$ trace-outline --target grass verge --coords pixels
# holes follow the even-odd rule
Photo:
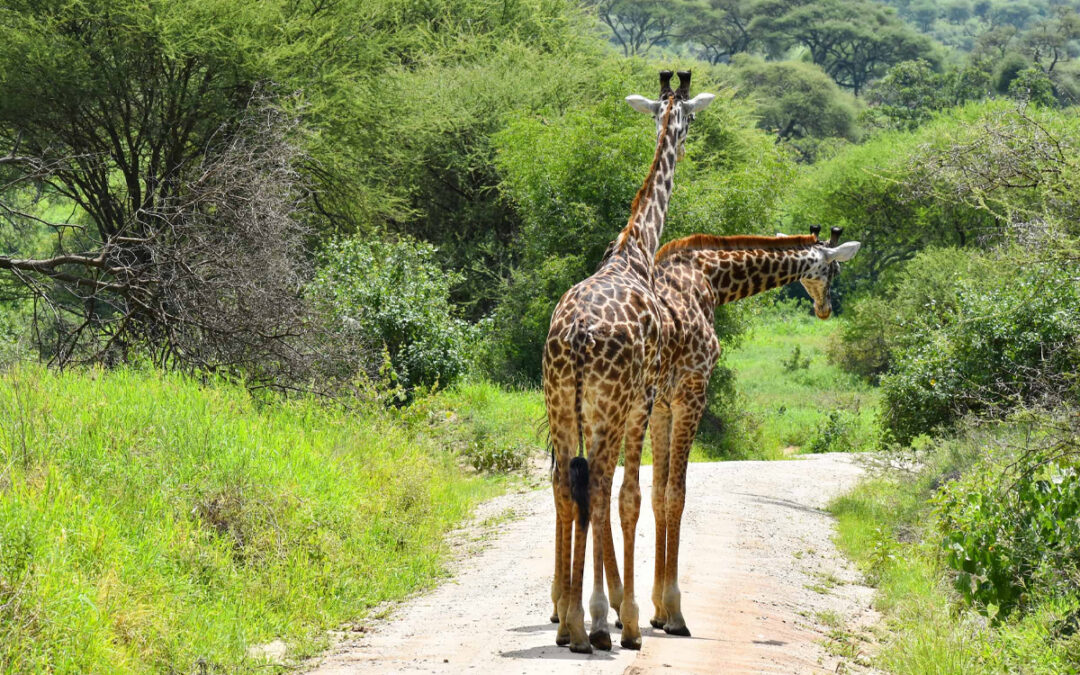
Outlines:
[[[797,453],[864,450],[875,446],[877,434],[875,423],[879,396],[877,389],[828,362],[825,346],[840,327],[841,319],[819,320],[800,307],[781,302],[773,310],[764,314],[737,348],[730,351],[725,364],[733,371],[738,394],[733,402],[720,401],[718,416],[728,424],[722,430],[704,420],[694,454],[701,459],[780,459]],[[710,409],[718,407],[715,400]]]
[[[486,477],[462,466],[465,454],[439,440],[449,428],[470,439],[483,455],[496,446],[527,453],[524,422],[511,414],[522,401],[478,384],[426,401],[425,415],[373,412],[360,417],[304,400],[262,406],[238,386],[206,385],[178,375],[121,370],[56,373],[37,367],[19,367],[0,375],[0,670],[11,672],[206,672],[267,671],[248,651],[251,646],[284,638],[294,659],[325,647],[327,629],[362,618],[375,604],[404,597],[441,575],[445,558],[443,534],[466,516],[474,503],[499,491],[505,479]],[[467,406],[474,419],[454,420],[456,406]]]
[[[1077,638],[1060,639],[1060,624],[1077,609],[1067,601],[1055,598],[1035,603],[1027,613],[995,624],[962,603],[950,585],[951,573],[943,563],[929,499],[939,483],[969,467],[978,449],[962,442],[947,446],[947,450],[931,456],[919,473],[891,470],[861,483],[853,492],[834,501],[830,508],[838,521],[837,547],[860,566],[870,584],[877,588],[875,607],[885,616],[879,635],[881,648],[874,665],[890,673],[944,674],[1013,673],[1043,674],[1077,672],[1080,642]]]

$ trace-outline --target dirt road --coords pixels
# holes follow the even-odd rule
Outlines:
[[[450,580],[433,591],[404,603],[311,665],[320,674],[396,672],[505,674],[509,673],[827,673],[860,671],[869,644],[853,636],[875,620],[869,607],[872,590],[856,585],[857,576],[833,548],[831,518],[821,509],[829,499],[854,485],[861,471],[849,455],[830,454],[776,462],[734,462],[690,465],[680,561],[684,613],[693,638],[672,637],[650,627],[654,530],[650,503],[651,471],[642,468],[643,510],[638,527],[637,595],[643,623],[643,649],[639,652],[621,649],[613,632],[614,651],[581,656],[555,646],[549,593],[553,564],[554,510],[550,488],[508,495],[481,506],[477,526],[458,534],[461,553]],[[592,572],[586,564],[585,605],[591,590]],[[615,543],[621,552],[618,526]]]

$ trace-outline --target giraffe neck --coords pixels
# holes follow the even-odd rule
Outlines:
[[[617,240],[616,254],[626,252],[633,262],[645,263],[645,275],[650,278],[654,257],[663,233],[667,209],[673,186],[673,178],[676,159],[677,129],[675,108],[677,103],[673,100],[666,109],[657,142],[654,158],[649,171],[632,204],[629,221]],[[630,247],[638,250],[630,253]],[[635,263],[634,268],[641,266]]]
[[[697,264],[708,280],[713,293],[713,304],[718,305],[748,297],[775,288],[781,287],[804,277],[809,269],[817,262],[818,252],[810,247],[797,249],[745,250],[728,251],[720,250],[694,251]]]

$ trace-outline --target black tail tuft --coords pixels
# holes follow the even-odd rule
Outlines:
[[[569,465],[569,476],[571,495],[578,506],[579,512],[579,527],[583,532],[588,525],[589,517],[589,467],[588,460],[581,455],[572,459]]]

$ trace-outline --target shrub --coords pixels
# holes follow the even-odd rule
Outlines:
[[[893,371],[882,378],[884,425],[903,443],[920,434],[947,427],[967,413],[998,415],[1024,403],[1052,404],[1075,398],[1080,391],[1075,365],[1080,362],[1080,283],[1080,266],[1077,262],[1033,263],[1020,260],[1015,250],[986,259],[991,265],[982,276],[958,279],[954,291],[946,295],[948,302],[918,322],[905,325],[905,333],[897,336],[893,356]]]
[[[458,277],[441,269],[435,262],[436,249],[429,244],[403,239],[397,242],[363,241],[357,237],[333,241],[322,253],[320,268],[308,290],[317,306],[330,315],[348,339],[360,345],[371,357],[365,365],[369,375],[379,362],[377,355],[385,350],[392,370],[390,377],[407,391],[419,387],[444,386],[454,381],[465,369],[472,332],[449,303],[450,288]]]
[[[954,585],[963,598],[994,618],[1003,618],[1033,598],[1066,595],[1080,590],[1080,569],[1075,552],[1080,549],[1080,473],[1072,463],[1078,451],[1075,420],[1069,424],[1066,409],[1065,422],[1035,418],[1035,426],[1026,419],[1021,425],[1037,441],[1024,440],[1019,451],[998,453],[995,459],[978,464],[957,480],[946,484],[933,500],[938,517],[937,526],[946,563],[955,571]],[[1072,439],[1055,435],[1064,430]]]
[[[892,275],[892,280],[880,286],[875,294],[857,299],[846,314],[836,339],[830,346],[829,355],[833,361],[850,372],[875,380],[890,369],[893,363],[892,351],[903,337],[919,326],[936,325],[945,316],[955,311],[958,285],[962,279],[981,279],[985,277],[988,265],[986,260],[964,249],[931,247],[924,250],[902,265]]]

